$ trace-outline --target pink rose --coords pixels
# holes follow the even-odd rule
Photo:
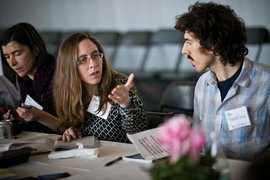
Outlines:
[[[196,161],[198,157],[199,152],[205,141],[205,135],[203,129],[194,129],[194,131],[191,127],[191,120],[188,116],[184,115],[177,115],[179,116],[174,116],[167,121],[160,125],[161,129],[160,127],[158,131],[158,136],[160,141],[164,146],[168,148],[171,154],[171,162],[174,163],[178,161],[178,159],[185,155],[188,155]]]

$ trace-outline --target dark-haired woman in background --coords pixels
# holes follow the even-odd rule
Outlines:
[[[9,65],[9,67],[15,71],[17,75],[17,81],[16,81],[21,97],[21,107],[14,107],[14,109],[7,112],[4,116],[4,118],[10,117],[11,120],[21,121],[23,125],[23,130],[48,133],[55,133],[59,126],[60,122],[56,115],[53,101],[52,90],[53,79],[56,65],[55,58],[47,52],[46,46],[42,38],[35,28],[30,23],[19,23],[7,29],[2,34],[0,40],[2,50],[1,55],[3,58],[3,63]],[[26,99],[33,101],[32,108],[26,108],[25,103]],[[37,106],[34,105],[36,102]]]

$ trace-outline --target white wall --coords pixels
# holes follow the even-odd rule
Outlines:
[[[186,12],[189,5],[197,0],[0,0],[0,26],[10,26],[21,21],[26,21],[33,24],[36,27],[40,29],[61,29],[65,30],[70,29],[88,29],[92,30],[105,29],[115,29],[123,31],[131,29],[146,29],[155,30],[164,27],[173,27],[174,25],[176,15]],[[237,14],[245,20],[247,26],[263,25],[270,29],[270,0],[216,0],[214,1],[229,5],[235,10]]]
[[[195,0],[0,0],[0,27],[8,27],[16,23],[24,21],[33,24],[38,30],[49,29],[61,30],[65,31],[75,29],[86,29],[92,31],[108,29],[114,29],[123,32],[129,30],[156,30],[160,28],[173,28],[175,21],[175,16],[186,12],[189,5],[197,1]],[[235,10],[237,14],[245,20],[247,26],[264,26],[270,31],[270,0],[214,0],[217,2],[229,5]],[[263,49],[262,56],[261,58],[270,58],[270,46],[266,45]],[[268,59],[266,61],[268,64]]]

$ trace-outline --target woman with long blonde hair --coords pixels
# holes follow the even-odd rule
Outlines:
[[[87,33],[81,32],[69,35],[60,46],[58,57],[53,89],[54,98],[57,114],[61,122],[60,128],[63,132],[61,139],[69,142],[73,138],[80,138],[83,136],[91,135],[96,136],[99,140],[104,140],[120,142],[129,142],[126,133],[136,133],[145,130],[147,125],[143,104],[138,96],[136,88],[133,84],[134,73],[127,77],[127,76],[114,70],[111,66],[100,43],[94,37]]]

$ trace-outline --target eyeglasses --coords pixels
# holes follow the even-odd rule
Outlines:
[[[89,58],[86,56],[78,58],[77,63],[76,61],[77,66],[81,65],[85,65],[89,62],[88,61],[90,62],[91,59],[95,61],[100,60],[98,59],[103,58],[103,53],[99,53],[97,52],[93,54],[91,58],[90,56]]]

